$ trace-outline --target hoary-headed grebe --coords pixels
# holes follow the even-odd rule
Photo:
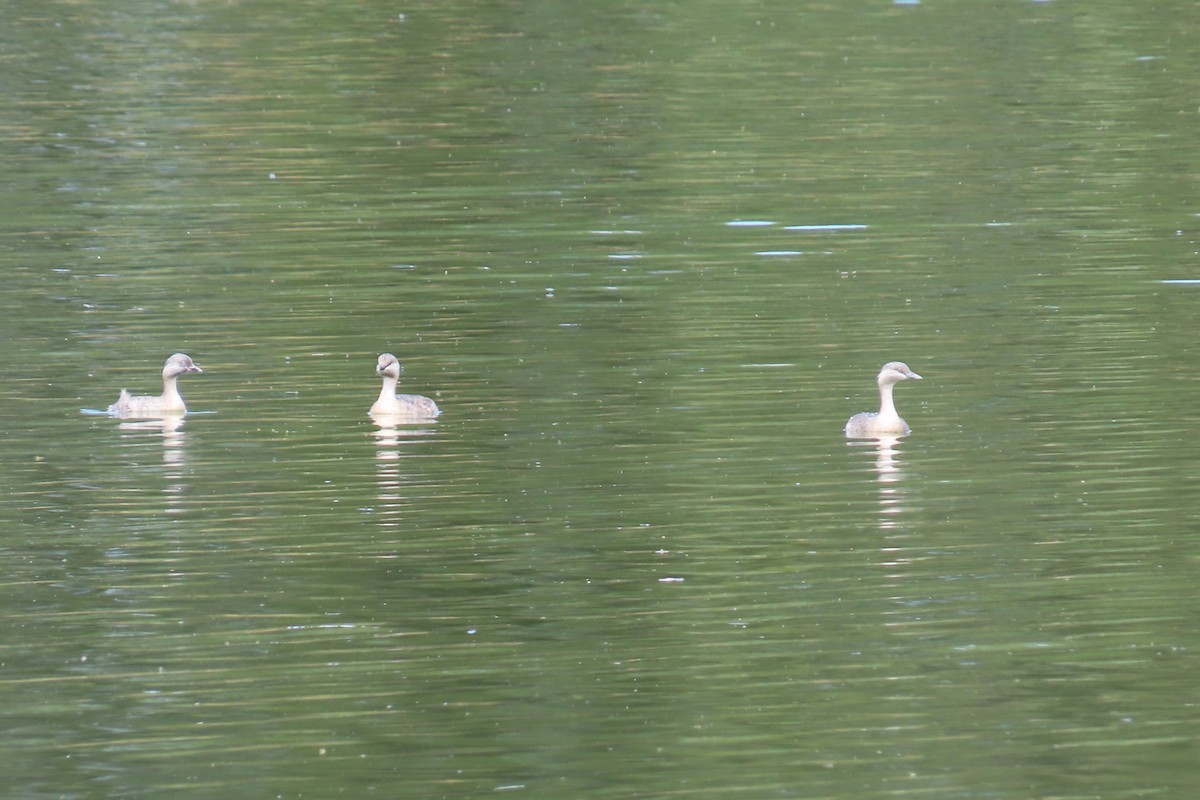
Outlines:
[[[868,438],[883,434],[908,434],[910,429],[906,422],[897,414],[893,399],[893,387],[898,382],[910,379],[920,380],[921,376],[912,371],[904,362],[893,361],[884,365],[878,375],[877,382],[880,394],[880,410],[876,412],[863,412],[855,415],[849,419],[845,427],[845,436],[856,438]]]
[[[187,354],[177,353],[170,356],[166,361],[162,372],[163,388],[160,396],[133,396],[126,389],[122,389],[117,402],[109,406],[107,410],[109,414],[121,417],[147,417],[162,414],[184,414],[187,410],[184,401],[177,388],[177,379],[182,375],[190,373],[202,373],[201,368],[194,364]]]
[[[390,353],[385,353],[378,356],[376,373],[384,379],[379,397],[370,408],[370,414],[380,416],[400,416],[422,418],[433,418],[439,415],[440,411],[435,402],[429,397],[413,394],[397,394],[396,390],[399,377],[402,368],[396,356]]]

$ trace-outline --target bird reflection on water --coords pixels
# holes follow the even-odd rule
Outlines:
[[[130,436],[141,435],[146,432],[158,432],[161,436],[165,483],[163,490],[166,512],[174,514],[183,512],[182,501],[186,494],[187,484],[185,477],[187,454],[187,436],[183,428],[186,418],[181,415],[166,415],[160,418],[121,421],[117,427],[123,432],[128,432]]]
[[[901,436],[892,434],[881,434],[871,438],[861,438],[848,441],[848,446],[856,448],[874,448],[874,462],[873,467],[877,478],[880,509],[879,527],[883,530],[896,529],[901,524],[900,516],[905,510],[905,491],[903,485],[906,473],[901,457],[900,442]]]
[[[416,420],[407,415],[372,414],[372,421],[376,427],[373,433],[376,446],[375,464],[378,489],[378,509],[381,526],[392,527],[399,525],[399,515],[408,498],[406,487],[413,479],[402,469],[406,446],[434,434],[437,423],[434,419]]]

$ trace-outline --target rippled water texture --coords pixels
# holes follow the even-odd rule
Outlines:
[[[1196,5],[1107,2],[558,4],[74,3],[11,3],[3,13],[0,125],[6,190],[0,198],[0,392],[6,412],[0,443],[0,715],[6,732],[3,782],[12,797],[794,798],[1178,798],[1196,793],[1196,506],[1197,348]],[[162,421],[97,416],[121,390],[156,393],[165,357],[185,351],[205,370],[179,383],[192,414]],[[846,441],[848,416],[879,407],[874,374],[894,358],[924,376],[895,389],[910,437]],[[431,396],[443,411],[436,420],[371,420],[379,352],[402,360],[401,390]]]

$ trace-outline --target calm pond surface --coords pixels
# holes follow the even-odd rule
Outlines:
[[[1200,9],[1195,3],[1040,2],[576,4],[68,2],[8,3],[0,30],[4,191],[0,199],[0,391],[6,416],[0,441],[0,714],[6,734],[2,779],[9,797],[793,798],[1180,798],[1196,793],[1200,482],[1190,438],[1198,426],[1200,294],[1196,46]],[[120,388],[154,392],[164,358],[182,350],[205,369],[181,382],[192,413],[172,422],[124,421],[80,412],[113,403]],[[897,404],[914,431],[899,441],[846,441],[845,418],[876,404],[875,372],[894,358],[925,376],[897,387]],[[401,356],[403,390],[432,395],[444,411],[436,422],[379,427],[368,416],[381,351]]]

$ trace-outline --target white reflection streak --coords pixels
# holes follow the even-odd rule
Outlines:
[[[868,439],[853,440],[849,443],[853,446],[874,446],[876,450],[875,455],[875,468],[879,489],[880,516],[878,525],[882,531],[891,531],[901,526],[899,516],[905,510],[904,497],[905,493],[901,485],[906,475],[900,460],[898,444],[900,440],[900,436],[884,434]]]
[[[900,526],[899,516],[904,510],[904,499],[901,484],[905,474],[900,463],[898,445],[900,437],[892,435],[883,435],[876,439],[876,459],[875,464],[879,489],[880,513],[879,526],[882,531],[890,531]]]
[[[182,512],[182,499],[186,492],[187,487],[184,477],[184,471],[186,463],[186,434],[182,429],[185,419],[184,415],[172,415],[156,419],[146,419],[119,422],[118,429],[129,431],[158,431],[161,435],[163,451],[164,477],[166,481],[164,492],[167,513],[176,514]]]
[[[376,443],[376,467],[378,490],[377,496],[381,519],[380,524],[386,527],[398,526],[400,509],[405,500],[404,489],[405,481],[400,469],[403,455],[402,446],[405,441],[418,437],[432,435],[432,427],[411,427],[412,422],[435,424],[433,420],[399,415],[371,415],[377,428],[374,432]]]

